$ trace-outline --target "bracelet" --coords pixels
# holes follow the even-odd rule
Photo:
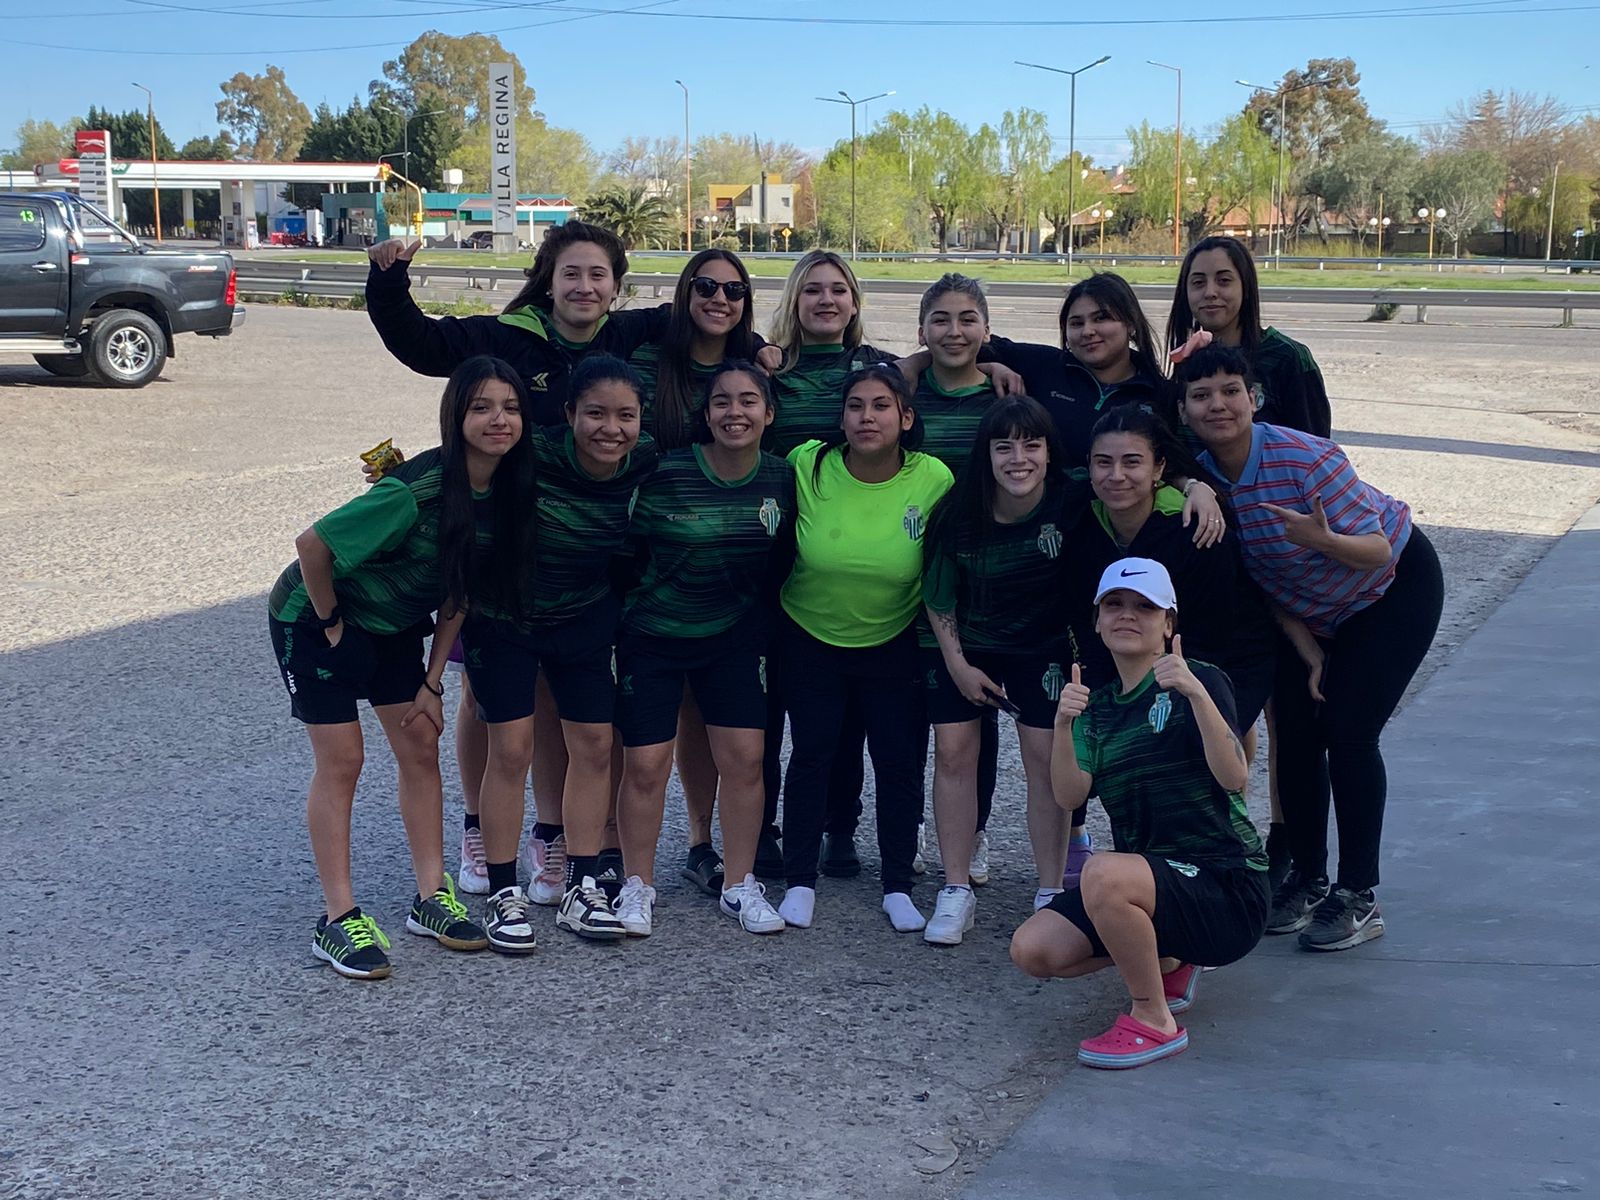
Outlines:
[[[437,687],[432,684],[425,678],[422,685],[431,693],[440,698],[444,697],[444,689],[441,681]]]

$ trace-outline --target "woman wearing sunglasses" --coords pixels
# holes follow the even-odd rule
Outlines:
[[[666,326],[660,338],[642,343],[629,359],[645,383],[641,426],[666,450],[685,449],[693,443],[692,416],[704,402],[709,381],[727,360],[750,361],[765,343],[753,330],[750,276],[737,254],[712,247],[692,256],[677,281]],[[721,896],[724,865],[711,837],[718,778],[705,725],[692,694],[686,689],[675,741],[675,763],[685,796],[689,828],[689,849],[682,876],[709,896]]]

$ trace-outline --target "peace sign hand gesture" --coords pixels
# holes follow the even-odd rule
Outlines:
[[[1056,720],[1057,726],[1070,726],[1072,722],[1086,710],[1091,695],[1090,690],[1082,683],[1081,666],[1075,662],[1071,669],[1071,681],[1063,688],[1059,699]]]
[[[418,239],[408,240],[396,237],[375,244],[368,249],[369,260],[381,270],[388,270],[398,261],[410,262],[423,243]]]
[[[1284,537],[1292,544],[1325,552],[1332,543],[1333,535],[1319,494],[1312,497],[1312,511],[1308,514],[1265,502],[1263,508],[1284,521]]]
[[[1202,686],[1189,667],[1181,649],[1181,635],[1173,635],[1170,652],[1157,659],[1154,665],[1154,674],[1157,685],[1166,690],[1176,691],[1187,697],[1194,695]]]

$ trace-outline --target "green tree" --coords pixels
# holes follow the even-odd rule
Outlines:
[[[1058,252],[1064,250],[1069,219],[1069,205],[1080,213],[1111,200],[1111,181],[1105,172],[1094,167],[1092,158],[1075,151],[1072,156],[1059,159],[1042,175],[1038,185],[1037,200],[1045,219],[1055,230],[1054,238]],[[1119,218],[1132,219],[1138,217],[1137,202],[1141,199],[1151,199],[1156,208],[1159,197],[1146,197],[1142,188],[1139,192],[1115,200]],[[1165,209],[1153,218],[1153,223],[1159,223],[1170,216],[1170,200]],[[1171,196],[1170,154],[1167,170],[1166,195]]]
[[[231,135],[224,131],[212,136],[201,135],[190,139],[176,152],[179,159],[191,161],[231,161],[237,152],[237,147]]]
[[[670,207],[658,196],[651,194],[644,184],[628,186],[614,186],[597,191],[583,203],[581,211],[583,219],[613,230],[628,249],[663,247],[675,241],[674,217]]]
[[[856,164],[856,222],[858,242],[879,252],[914,250],[925,244],[928,222],[924,200],[907,173],[905,162],[892,141],[874,137],[860,142]],[[836,145],[816,168],[813,179],[823,243],[841,247],[850,246],[851,210],[850,143],[847,138]]]
[[[1009,182],[1016,199],[1016,218],[1022,233],[1021,251],[1029,252],[1031,236],[1037,229],[1045,176],[1049,168],[1051,144],[1047,118],[1042,112],[1024,107],[1014,112],[1009,110],[1003,115],[1000,130]]]
[[[151,158],[149,113],[144,109],[132,109],[117,113],[91,106],[86,115],[74,123],[74,129],[105,129],[111,134],[112,153],[116,158]],[[158,120],[156,124],[157,157],[161,159],[176,158],[176,148]]]
[[[935,113],[925,106],[913,114],[892,111],[880,124],[882,130],[898,139],[907,164],[908,177],[923,196],[937,239],[938,249],[942,254],[948,247],[951,229],[981,206],[982,171],[973,134],[955,118],[942,111]]]
[[[239,72],[219,86],[225,98],[216,104],[217,120],[235,135],[242,151],[253,159],[267,161],[292,160],[300,148],[311,125],[311,113],[289,87],[282,69],[269,64],[264,74],[252,76]]]
[[[1409,213],[1422,169],[1421,150],[1415,142],[1374,126],[1356,140],[1345,145],[1306,176],[1305,189],[1322,200],[1325,207],[1351,218],[1359,247],[1366,233],[1365,217],[1374,214],[1381,194],[1387,210]]]
[[[1551,178],[1530,188],[1527,194],[1512,197],[1507,223],[1517,238],[1523,253],[1543,256],[1548,242],[1554,258],[1568,257],[1573,249],[1572,231],[1586,225],[1592,194],[1592,178],[1567,171],[1564,165],[1554,176],[1554,202],[1552,206]]]
[[[600,157],[580,132],[549,125],[541,113],[517,121],[518,188],[520,192],[561,195],[579,201],[589,194],[600,172]],[[467,131],[459,147],[451,156],[449,165],[462,168],[468,190],[483,192],[489,190],[490,156],[490,131],[486,123],[480,123]]]
[[[511,63],[514,71],[515,109],[520,121],[534,118],[535,91],[528,83],[522,63],[492,34],[474,33],[455,37],[431,29],[406,46],[397,58],[383,63],[384,80],[371,82],[370,91],[375,98],[387,99],[408,114],[432,109],[447,109],[461,128],[476,127],[486,120],[489,109],[489,66],[499,63]]]
[[[32,170],[40,164],[53,165],[63,158],[75,156],[74,131],[81,126],[75,120],[59,125],[53,122],[30,119],[23,120],[13,133],[14,147],[0,158],[0,169],[23,171]]]
[[[1430,155],[1423,162],[1415,185],[1418,202],[1446,210],[1446,216],[1437,220],[1437,230],[1452,240],[1452,257],[1460,257],[1462,239],[1481,228],[1495,212],[1495,205],[1506,173],[1504,163],[1488,150],[1442,150]]]
[[[1170,227],[1175,196],[1176,144],[1173,130],[1153,127],[1145,120],[1139,126],[1126,129],[1131,151],[1127,165],[1137,187],[1137,191],[1120,199],[1125,211],[1145,224],[1157,227]],[[1205,198],[1196,167],[1203,163],[1205,148],[1186,132],[1183,136],[1182,152],[1185,174],[1182,225],[1190,229],[1197,219],[1204,225]],[[1187,180],[1191,176],[1197,181],[1191,185]]]
[[[1304,70],[1292,69],[1281,80],[1286,160],[1283,205],[1291,236],[1311,220],[1312,213],[1304,180],[1345,146],[1359,140],[1369,132],[1375,123],[1359,87],[1361,75],[1351,58],[1324,58],[1309,60]],[[1280,91],[1254,92],[1244,108],[1277,148],[1279,133]]]
[[[1254,119],[1245,114],[1237,114],[1225,122],[1213,140],[1201,150],[1196,176],[1201,183],[1194,189],[1198,203],[1196,214],[1190,221],[1190,236],[1203,236],[1220,228],[1232,212],[1243,210],[1254,228],[1269,211],[1276,157],[1274,147]]]

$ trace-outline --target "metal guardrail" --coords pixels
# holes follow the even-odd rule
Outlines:
[[[1413,286],[1366,288],[1291,286],[1263,286],[1262,297],[1267,303],[1384,305],[1395,304],[1415,308],[1418,322],[1425,322],[1429,307],[1521,308],[1562,310],[1562,326],[1572,326],[1575,310],[1600,310],[1600,289],[1579,291],[1537,290],[1432,289]],[[369,269],[365,263],[321,263],[243,259],[237,262],[239,288],[241,295],[275,297],[291,292],[314,296],[347,297],[362,294]],[[526,282],[520,268],[412,264],[410,278],[424,293],[452,284],[457,290],[509,294]],[[988,295],[1056,299],[1064,292],[1061,282],[992,281],[984,284]],[[678,276],[659,273],[631,273],[626,279],[638,299],[669,299]],[[920,295],[928,285],[926,280],[863,280],[867,293]],[[1134,290],[1141,300],[1165,304],[1173,294],[1171,284],[1136,284]],[[760,291],[780,291],[785,281],[777,276],[752,276],[752,285]]]

